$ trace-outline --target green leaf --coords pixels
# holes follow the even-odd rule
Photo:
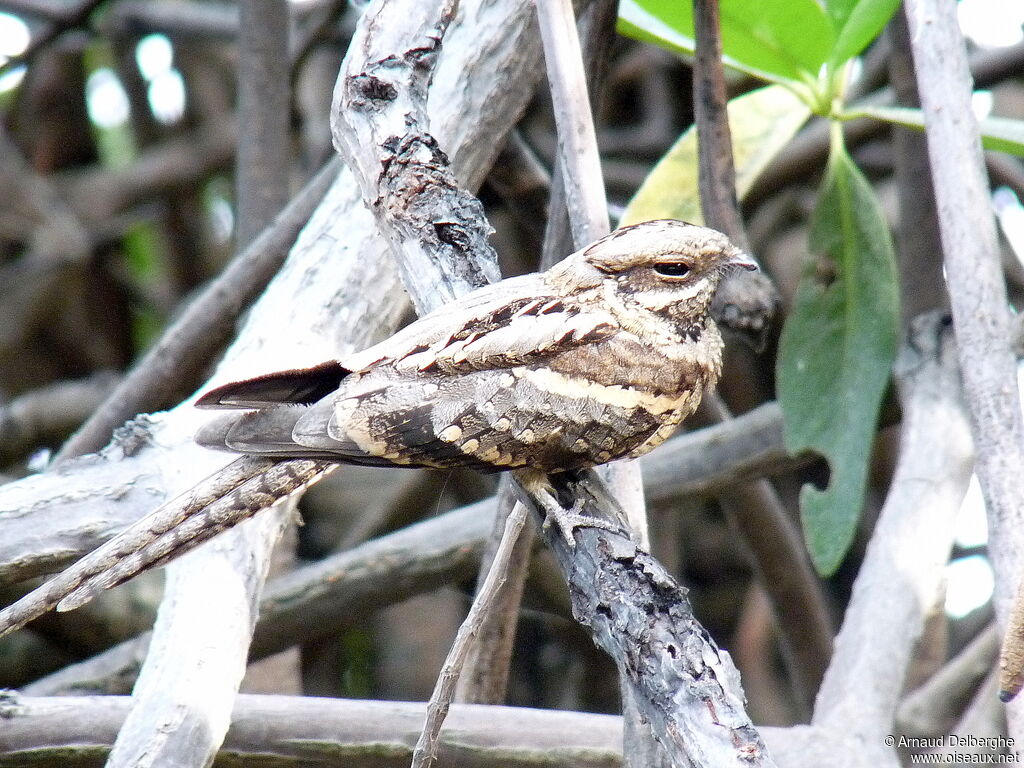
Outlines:
[[[988,117],[978,122],[984,149],[1006,152],[1024,158],[1024,121],[1005,117]],[[888,122],[923,131],[924,127],[924,116],[920,109],[899,107],[867,106],[848,113],[850,117],[868,116]]]
[[[899,6],[900,0],[831,0],[826,7],[829,16],[835,26],[837,37],[829,59],[831,65],[834,69],[861,53],[881,32]]]
[[[801,83],[805,85],[816,81],[822,65],[828,60],[835,38],[833,27],[822,8],[813,0],[720,0],[720,19],[724,61],[728,65],[764,80],[780,83]],[[672,50],[693,54],[694,27],[691,0],[620,0],[620,33],[659,44]]]
[[[766,166],[789,141],[809,117],[809,109],[792,92],[781,86],[773,85],[746,94],[730,101],[728,109],[736,171],[737,196],[742,199]],[[702,222],[698,191],[696,131],[692,128],[683,134],[650,173],[627,207],[621,221],[622,225],[661,218],[674,218],[695,223]]]
[[[695,48],[692,29],[689,35],[682,34],[651,14],[634,0],[620,0],[619,15],[616,29],[622,35],[653,44],[676,53],[693,56]]]
[[[837,568],[853,539],[865,493],[868,462],[881,400],[887,384],[897,345],[898,301],[895,255],[889,231],[875,194],[842,145],[841,132],[835,124],[829,164],[812,221],[811,249],[826,256],[836,272],[831,285],[820,284],[812,264],[801,281],[794,307],[782,332],[777,367],[777,391],[784,415],[786,448],[793,454],[811,450],[824,455],[830,466],[830,482],[824,491],[805,485],[800,496],[804,533],[813,562],[821,574],[830,575]]]
[[[824,5],[824,9],[833,26],[837,30],[842,29],[846,22],[857,6],[860,0],[825,0]]]

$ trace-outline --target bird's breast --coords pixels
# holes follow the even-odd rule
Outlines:
[[[530,375],[541,377],[551,373],[552,387],[568,389],[567,380],[573,382],[572,386],[609,400],[613,399],[623,407],[644,407],[660,414],[676,408],[679,402],[695,392],[699,394],[717,381],[721,365],[721,339],[712,327],[696,341],[654,343],[640,339],[636,335],[623,333],[599,344],[580,346],[548,360],[539,372]]]

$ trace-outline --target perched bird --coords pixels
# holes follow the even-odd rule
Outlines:
[[[0,613],[0,637],[54,606],[67,611],[149,567],[161,564],[312,483],[337,463],[513,471],[572,546],[572,530],[580,525],[605,526],[562,507],[549,490],[547,474],[587,468],[619,458],[641,456],[663,442],[715,384],[720,374],[722,339],[708,311],[722,276],[732,268],[756,269],[756,264],[719,232],[679,221],[663,220],[624,227],[586,247],[545,272],[510,279],[476,290],[409,325],[391,338],[357,354],[307,369],[279,372],[219,387],[198,398],[197,406],[234,411],[213,420],[196,435],[201,444],[244,456],[142,519]]]
[[[199,398],[198,407],[245,409],[213,421],[196,436],[202,445],[253,455],[326,459],[346,463],[446,468],[467,467],[486,472],[523,468],[549,473],[592,467],[618,458],[640,456],[662,443],[695,408],[720,375],[722,340],[708,310],[723,274],[731,268],[756,269],[756,264],[718,231],[673,220],[659,220],[621,228],[577,252],[543,273],[528,274],[483,287],[419,319],[394,336],[362,352],[309,369],[276,373],[219,387]]]

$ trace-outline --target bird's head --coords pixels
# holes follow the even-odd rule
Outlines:
[[[679,327],[687,327],[704,320],[719,283],[725,273],[733,269],[757,270],[757,264],[725,236],[716,230],[679,221],[666,219],[646,222],[621,228],[588,246],[562,262],[566,276],[600,285],[623,305],[634,310],[647,310]]]

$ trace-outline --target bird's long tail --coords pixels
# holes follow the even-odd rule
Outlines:
[[[72,610],[86,603],[102,591],[121,584],[146,569],[163,564],[188,551],[221,532],[278,503],[323,477],[334,465],[328,462],[310,459],[277,460],[261,458],[241,457],[184,493],[167,502],[11,605],[0,611],[0,638],[55,607],[60,611]]]

